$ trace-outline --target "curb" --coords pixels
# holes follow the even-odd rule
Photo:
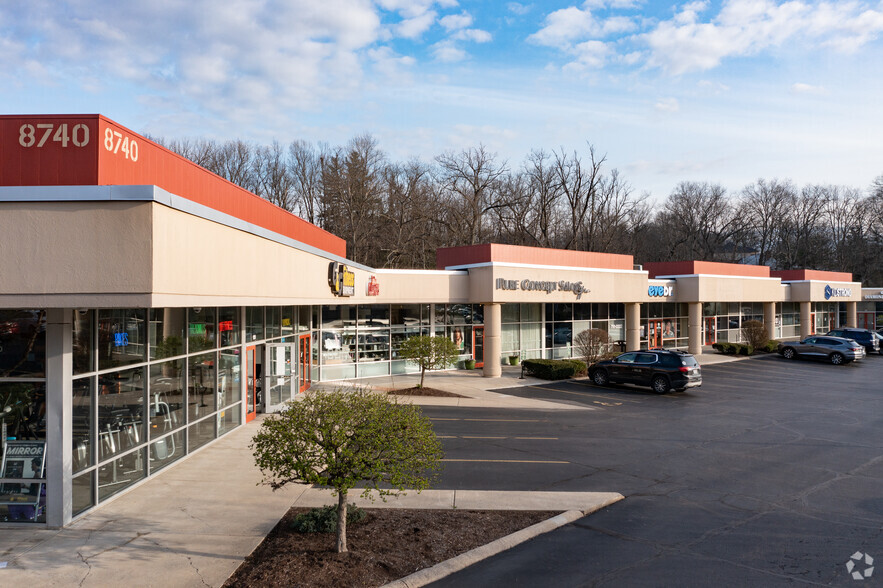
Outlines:
[[[567,511],[561,514],[481,546],[475,548],[452,558],[389,583],[380,588],[418,588],[439,580],[483,560],[491,557],[545,533],[552,531],[623,499],[622,494],[584,511],[576,510]]]

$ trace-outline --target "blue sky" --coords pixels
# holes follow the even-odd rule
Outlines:
[[[262,142],[302,139],[340,144],[360,133],[371,132],[391,159],[430,158],[448,149],[457,151],[483,143],[516,169],[532,148],[587,151],[588,142],[639,192],[663,199],[683,180],[717,182],[735,192],[758,178],[788,178],[797,183],[845,184],[865,189],[883,169],[883,1],[752,0],[657,2],[634,0],[588,0],[584,2],[507,2],[440,0],[153,0],[147,3],[112,0],[31,0],[0,3],[0,98],[5,113],[101,113],[138,132],[167,137],[241,138]]]

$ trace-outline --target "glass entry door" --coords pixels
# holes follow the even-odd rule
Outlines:
[[[281,344],[267,344],[265,363],[266,376],[265,380],[267,392],[266,397],[265,412],[277,412],[284,408],[284,404],[293,398],[293,384],[296,380],[297,371],[296,364],[292,362],[292,358],[297,357],[297,351],[294,343],[283,343]]]
[[[246,387],[246,422],[249,422],[255,418],[257,406],[257,391],[258,387],[256,373],[256,347],[253,346],[246,349],[245,375]]]
[[[484,362],[483,353],[483,336],[484,326],[476,326],[473,330],[473,357],[476,367],[483,367]]]
[[[299,336],[300,371],[299,386],[299,393],[305,392],[311,386],[311,336],[308,334]]]
[[[715,317],[705,317],[705,345],[713,345],[716,341],[716,334],[715,329],[716,325],[716,321]]]
[[[651,320],[649,323],[649,332],[648,347],[651,349],[659,347],[662,347],[662,320]]]

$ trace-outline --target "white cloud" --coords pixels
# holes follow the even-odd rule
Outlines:
[[[442,41],[432,46],[432,52],[435,59],[441,62],[449,63],[461,61],[467,58],[468,54],[462,49],[458,47],[451,41]]]
[[[572,54],[576,56],[576,60],[564,66],[565,71],[578,71],[588,69],[597,69],[604,66],[610,51],[607,45],[600,41],[593,40],[578,44],[574,47]]]
[[[0,11],[5,40],[0,46],[4,74],[31,69],[30,59],[42,63],[50,82],[75,82],[88,91],[98,87],[96,80],[112,78],[116,84],[130,84],[144,91],[178,96],[180,102],[200,105],[201,110],[219,114],[252,109],[282,109],[315,105],[333,96],[344,96],[362,81],[361,55],[380,39],[381,26],[377,7],[368,0],[261,0],[219,3],[213,0],[192,0],[186,3],[164,0],[148,3],[107,0],[31,0],[27,3],[3,4]],[[24,46],[17,57],[9,55],[9,47]]]
[[[403,20],[395,25],[394,29],[397,36],[410,39],[414,39],[418,38],[434,24],[437,14],[433,11],[429,11],[417,16]]]
[[[492,37],[490,33],[486,31],[478,29],[463,29],[455,32],[451,37],[453,40],[469,41],[477,43],[485,43],[491,41]]]
[[[672,97],[662,98],[657,101],[654,107],[656,111],[660,112],[669,113],[674,113],[679,111],[680,107],[679,103],[677,99]]]
[[[749,56],[790,43],[806,43],[810,46],[821,45],[847,52],[854,51],[877,37],[883,30],[883,9],[873,10],[858,2],[811,2],[796,0],[779,3],[769,0],[730,0],[724,3],[718,15],[704,22],[698,18],[707,7],[706,2],[695,2],[683,5],[673,19],[659,23],[657,27],[639,38],[650,47],[649,66],[661,68],[675,75],[710,69],[719,65],[723,59],[736,56]]]
[[[470,26],[473,22],[473,17],[465,11],[460,14],[454,15],[448,15],[440,19],[439,23],[447,30],[450,31],[464,28]]]
[[[528,37],[529,41],[541,45],[565,49],[569,47],[572,41],[589,36],[593,36],[599,33],[601,26],[588,10],[581,10],[575,7],[570,7],[553,12],[546,16],[543,28]]]
[[[827,90],[822,86],[817,86],[799,82],[791,85],[790,91],[795,94],[805,94],[822,95],[827,93]]]
[[[506,6],[509,11],[517,15],[522,16],[528,14],[532,9],[534,5],[530,4],[526,5],[515,2],[509,2]]]

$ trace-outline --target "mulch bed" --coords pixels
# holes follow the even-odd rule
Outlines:
[[[449,397],[468,398],[465,396],[454,393],[427,387],[412,387],[404,389],[389,390],[387,394],[394,395],[420,396],[429,397]]]
[[[293,507],[228,580],[224,587],[373,587],[380,586],[441,562],[558,514],[554,512],[391,509],[365,509],[369,516],[360,523],[348,526],[347,534],[348,553],[335,553],[336,537],[334,533],[299,533],[290,529],[290,521],[298,514],[310,509]]]

